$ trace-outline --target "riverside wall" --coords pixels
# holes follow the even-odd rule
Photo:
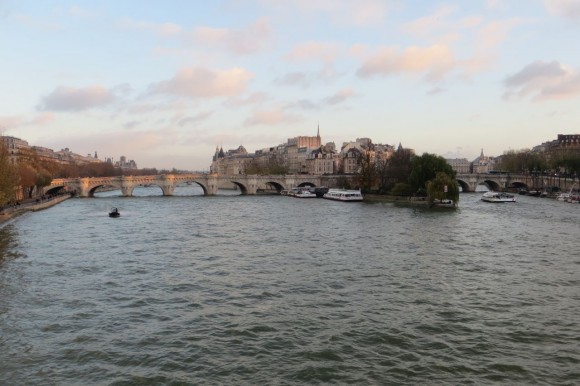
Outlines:
[[[23,202],[19,205],[13,206],[8,206],[0,208],[0,227],[3,224],[16,217],[27,212],[33,211],[39,211],[48,208],[68,199],[72,197],[70,194],[56,196],[48,199],[36,201],[37,200],[31,200]]]

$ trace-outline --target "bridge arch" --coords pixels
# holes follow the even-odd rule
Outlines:
[[[179,179],[179,183],[194,183],[199,186],[203,190],[203,194],[206,196],[210,194],[210,190],[208,186],[202,182],[197,179],[193,178],[187,178],[183,179]]]
[[[279,193],[283,190],[286,190],[286,188],[282,183],[273,181],[269,181],[265,183],[265,185],[274,189]]]
[[[514,181],[507,187],[520,190],[518,189],[523,189],[528,190],[529,188],[530,187],[526,184],[522,182],[518,181]]]
[[[66,186],[63,184],[61,185],[55,185],[57,186],[52,185],[48,186],[43,189],[43,193],[48,195],[61,193],[62,192],[65,190]]]
[[[484,180],[480,182],[480,184],[483,183],[489,190],[496,191],[501,191],[503,190],[500,184],[497,182],[493,180],[489,179],[484,179]]]
[[[248,187],[244,184],[238,181],[232,180],[230,181],[240,189],[241,195],[248,195],[249,193]]]
[[[464,192],[470,192],[472,191],[470,187],[469,183],[466,182],[461,179],[457,179],[457,182],[461,188],[461,191]]]
[[[109,182],[111,183],[98,183],[89,185],[86,190],[88,197],[94,198],[97,189],[103,187],[110,187],[121,190],[124,193],[123,187],[119,184],[118,184],[113,181]]]

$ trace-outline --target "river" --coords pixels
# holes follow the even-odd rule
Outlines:
[[[247,384],[472,385],[580,384],[580,206],[543,198],[519,196],[516,204],[481,203],[479,193],[461,194],[460,209],[451,211],[402,206],[391,203],[342,203],[318,199],[304,200],[280,196],[200,196],[199,187],[180,187],[174,197],[161,197],[157,188],[137,189],[133,198],[117,197],[118,192],[108,192],[91,199],[70,199],[45,211],[26,214],[0,228],[0,384],[5,385],[243,385]],[[121,218],[109,218],[106,213],[111,206],[119,207]]]

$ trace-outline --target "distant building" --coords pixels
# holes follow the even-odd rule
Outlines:
[[[246,167],[253,158],[253,154],[249,154],[242,144],[236,149],[231,149],[226,152],[225,153],[221,147],[216,149],[210,169],[211,173],[215,173],[228,175],[241,174],[245,172]]]
[[[472,169],[472,164],[468,159],[464,158],[457,158],[453,159],[446,159],[447,163],[451,166],[454,171],[459,174],[464,174],[471,173]]]
[[[492,170],[495,170],[496,165],[496,161],[494,157],[485,156],[481,148],[481,153],[479,157],[478,157],[472,161],[472,166],[473,164],[472,171],[474,173],[487,173]]]
[[[21,155],[27,152],[31,149],[27,141],[15,137],[9,136],[2,136],[2,140],[4,144],[8,151],[10,162],[15,165],[18,161],[18,160]]]
[[[306,169],[308,174],[316,175],[333,174],[337,171],[337,156],[334,143],[329,143],[311,151],[306,160]]]
[[[243,146],[224,152],[223,147],[216,147],[212,160],[210,171],[214,173],[229,175],[236,174],[245,174],[247,170],[268,170],[269,166],[280,165],[286,168],[288,174],[309,174],[313,175],[336,174],[342,173],[349,174],[357,173],[360,168],[360,163],[363,155],[369,155],[372,162],[377,163],[389,159],[395,151],[394,146],[385,144],[374,144],[370,138],[359,138],[351,142],[345,142],[339,152],[333,142],[329,142],[323,145],[320,134],[320,128],[317,126],[317,136],[299,136],[288,139],[286,143],[275,146],[257,150],[253,153],[248,153]]]
[[[318,127],[316,136],[300,136],[292,138],[289,138],[285,146],[285,161],[288,168],[288,173],[293,174],[304,174],[308,173],[308,168],[307,161],[312,151],[321,148],[321,140],[319,127]]]
[[[115,167],[116,166],[122,169],[138,169],[136,162],[133,160],[127,160],[126,156],[121,156],[119,162],[115,163]],[[95,158],[96,156],[96,151],[95,153]]]

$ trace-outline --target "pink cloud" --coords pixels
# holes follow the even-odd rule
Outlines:
[[[154,93],[182,96],[196,99],[197,98],[228,97],[238,95],[245,91],[247,83],[253,75],[243,68],[234,68],[226,70],[216,71],[204,68],[195,67],[193,68],[181,68],[172,79],[153,84],[150,90]]]
[[[428,36],[434,32],[449,27],[449,23],[445,19],[455,11],[455,7],[450,6],[446,6],[440,8],[430,15],[419,18],[405,25],[404,29],[406,32],[421,36]]]
[[[381,49],[374,55],[364,62],[357,72],[357,75],[361,77],[382,76],[386,76],[399,73],[425,73],[428,80],[438,80],[453,69],[455,62],[453,54],[447,45],[434,45],[429,47],[419,47],[413,46],[401,51],[393,47],[386,47]]]
[[[0,130],[9,130],[17,127],[22,126],[26,119],[22,116],[11,115],[13,116],[0,116]],[[4,135],[4,133],[0,131],[0,135]]]
[[[208,119],[213,113],[212,111],[205,111],[199,113],[192,116],[176,117],[175,122],[180,126],[188,126],[195,125],[199,123]]]
[[[507,91],[504,94],[504,98],[508,99],[513,98],[518,98],[522,99],[528,97],[535,101],[570,99],[580,96],[580,71],[561,64],[556,61],[549,62],[537,61],[527,65],[518,72],[510,76],[503,81]]]
[[[273,32],[269,22],[267,18],[261,18],[255,22],[241,29],[214,28],[210,27],[197,27],[191,35],[195,42],[211,47],[222,47],[237,55],[246,55],[261,51],[267,47],[270,43],[272,38]]]
[[[509,33],[513,28],[526,22],[526,20],[521,18],[511,18],[513,19],[492,21],[487,23],[479,30],[476,45],[476,49],[480,52],[493,50],[503,42],[509,35]]]
[[[41,113],[36,115],[29,123],[31,125],[38,126],[42,126],[47,125],[55,121],[56,118],[54,113],[50,112],[43,112]]]
[[[317,60],[327,63],[333,62],[338,55],[339,48],[336,44],[317,42],[308,42],[295,46],[289,53],[284,56],[286,59],[294,61]]]
[[[310,81],[308,75],[304,72],[295,71],[295,72],[288,73],[281,77],[276,79],[276,83],[284,85],[308,85]]]
[[[228,99],[225,103],[226,106],[233,107],[237,107],[250,105],[254,105],[262,103],[267,100],[267,94],[259,92],[255,92],[250,95],[246,97],[233,97]]]
[[[273,109],[269,110],[263,110],[254,112],[244,123],[246,126],[265,125],[277,125],[290,123],[294,123],[302,120],[302,118],[298,116],[289,114],[280,109]]]
[[[343,89],[339,91],[333,95],[325,99],[325,103],[329,105],[336,105],[345,102],[346,100],[356,96],[356,94],[353,89],[348,88],[347,89]]]
[[[576,21],[580,20],[580,2],[577,0],[543,0],[544,4],[550,13]]]
[[[35,127],[48,125],[56,120],[55,114],[51,112],[42,112],[32,117],[20,116],[0,116],[0,130],[5,129],[9,130],[18,127],[35,126]]]
[[[49,95],[44,98],[40,108],[43,110],[66,111],[79,111],[97,107],[105,106],[111,103],[115,100],[114,94],[102,86],[92,86],[83,88],[59,87],[52,91]]]

